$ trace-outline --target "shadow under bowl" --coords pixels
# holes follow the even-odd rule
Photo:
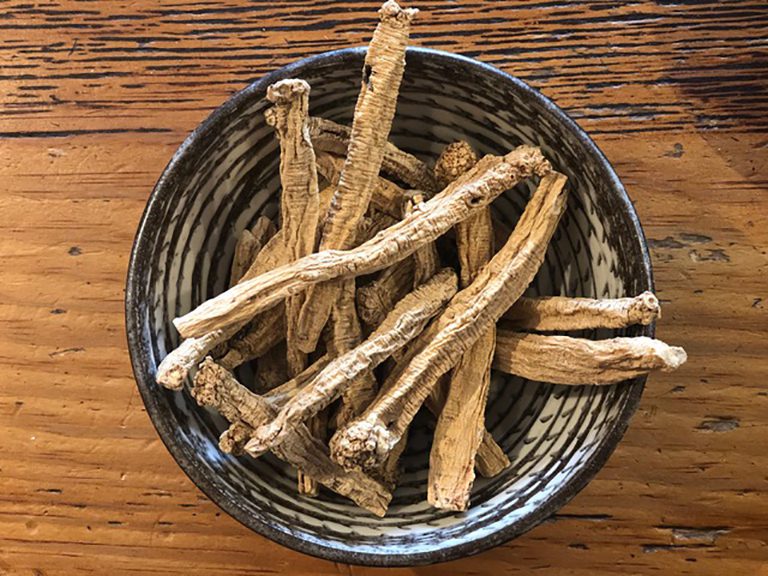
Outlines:
[[[198,407],[188,394],[168,391],[154,383],[158,363],[180,341],[171,320],[226,289],[236,237],[262,214],[276,221],[280,210],[279,150],[273,131],[264,121],[266,87],[281,78],[300,77],[311,83],[311,113],[350,125],[358,92],[365,49],[346,49],[310,57],[266,75],[226,101],[185,140],[170,162],[151,195],[133,246],[126,289],[127,334],[135,376],[149,415],[169,451],[194,483],[225,511],[251,529],[293,549],[334,561],[381,566],[417,565],[454,559],[483,551],[524,533],[556,511],[588,483],[614,450],[638,404],[646,379],[639,378],[609,387],[564,387],[494,373],[485,423],[513,464],[495,479],[476,479],[470,511],[457,514],[432,508],[426,501],[426,482],[433,421],[421,414],[412,427],[401,480],[386,518],[377,518],[327,490],[315,499],[297,496],[294,470],[269,455],[256,460],[221,453],[216,440],[227,424],[215,413]],[[539,145],[557,170],[568,175],[570,194],[567,209],[528,294],[609,297],[633,295],[652,288],[651,262],[637,216],[613,169],[589,137],[557,106],[521,81],[480,62],[444,52],[410,48],[391,138],[402,149],[432,161],[446,143],[465,138],[481,154],[502,154],[523,143]],[[512,229],[531,193],[531,182],[505,192],[493,205],[495,225]],[[653,327],[637,327],[621,331],[590,331],[582,334],[593,339],[618,335],[652,335]],[[246,368],[238,374],[245,382],[251,375]]]

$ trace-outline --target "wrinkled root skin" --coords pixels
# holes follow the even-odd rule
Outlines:
[[[183,386],[183,384],[188,374],[188,370],[184,367],[179,365],[175,365],[164,369],[161,362],[157,377],[157,383],[170,390],[179,391]],[[166,359],[171,358],[168,355]]]
[[[386,427],[378,423],[372,423],[365,421],[359,421],[341,429],[332,437],[330,444],[331,458],[346,470],[360,470],[364,472],[374,472],[379,470],[390,453],[391,449],[390,442],[390,435]]]
[[[659,300],[651,291],[645,291],[637,297],[633,304],[629,315],[631,319],[638,319],[638,323],[644,325],[648,325],[657,319],[661,317],[661,312]]]
[[[221,435],[219,439],[219,447],[223,452],[238,455],[244,454],[244,450],[245,444],[249,441],[253,434],[253,429],[245,423],[239,422],[235,422],[224,432]]]

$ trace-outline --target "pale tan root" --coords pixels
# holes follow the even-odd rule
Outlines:
[[[275,450],[275,455],[293,466],[305,470],[326,487],[352,500],[360,506],[378,516],[384,516],[392,494],[380,483],[364,474],[347,472],[330,460],[325,446],[311,436],[304,425],[299,425],[283,444]],[[198,404],[215,408],[230,422],[239,422],[241,429],[246,426],[252,428],[273,417],[276,411],[267,400],[250,392],[236,380],[232,374],[208,358],[200,367],[192,393]],[[228,443],[228,438],[224,438],[224,445]]]
[[[257,242],[250,230],[244,230],[239,238],[235,248],[232,265],[231,266],[229,286],[235,286],[250,266],[258,250]]]
[[[450,375],[445,402],[439,415],[431,449],[428,482],[428,502],[439,508],[457,511],[467,510],[475,475],[476,457],[485,433],[484,417],[495,345],[495,326],[490,326],[462,356]],[[490,208],[487,207],[456,226],[456,238],[461,269],[461,286],[467,288],[494,255],[493,232]],[[451,181],[465,173],[477,162],[477,157],[467,142],[456,142],[446,147],[436,164],[435,170],[438,180]]]
[[[405,52],[410,32],[410,25],[417,11],[412,9],[403,9],[393,0],[388,0],[379,11],[380,20],[366,53],[360,93],[355,108],[349,144],[345,161],[327,218],[324,222],[319,250],[349,249],[353,246],[358,226],[369,206],[382,164],[385,147],[395,112],[397,97],[405,66]],[[297,344],[303,352],[310,353],[316,348],[319,337],[329,317],[340,288],[338,281],[308,287],[296,328]]]
[[[610,385],[658,370],[665,371],[675,370],[688,359],[684,350],[647,337],[622,337],[595,341],[564,336],[529,334],[499,330],[493,367],[501,371],[514,374],[530,380],[567,385]]]
[[[511,462],[504,451],[493,438],[490,432],[486,429],[483,433],[483,437],[479,448],[477,452],[475,464],[477,472],[482,476],[486,478],[491,478],[496,476],[509,466]]]
[[[342,288],[332,310],[329,324],[331,336],[329,346],[337,356],[345,353],[359,344],[362,339],[362,331],[355,304],[355,279],[345,279],[341,283]],[[342,400],[333,416],[334,427],[340,422],[344,423],[361,413],[363,408],[369,404],[375,396],[378,384],[372,371],[365,371],[354,379],[343,393]],[[385,213],[373,210],[369,216],[364,217],[358,230],[356,244],[362,244],[396,221]],[[328,415],[322,414],[326,421],[329,419]]]
[[[474,150],[466,142],[458,142],[448,145],[443,151],[435,164],[434,173],[439,185],[444,187],[472,168],[478,160]],[[487,430],[484,430],[481,443],[478,449],[475,463],[478,473],[485,477],[494,477],[510,464],[509,459]],[[476,238],[461,232],[469,227],[460,222],[456,228],[460,228],[457,237],[462,277],[462,287],[468,285],[468,269],[467,254],[475,254],[474,241],[481,250],[488,245],[488,240],[483,235]],[[442,377],[425,402],[428,409],[437,417],[441,414],[447,396],[448,380],[447,375]],[[476,216],[471,216],[464,222],[468,223],[478,218],[483,219],[487,217],[487,209],[483,209]],[[391,468],[393,459],[391,456],[386,462]],[[463,250],[462,245],[469,247]],[[504,239],[504,243],[509,234]]]
[[[200,337],[187,338],[180,345],[165,356],[158,367],[156,378],[156,382],[167,389],[180,390],[190,371],[196,367],[208,353],[212,351],[216,346],[232,337],[238,331],[239,326],[235,325],[223,330],[215,330]]]
[[[266,245],[269,240],[276,234],[276,229],[274,224],[271,219],[265,216],[259,216],[250,231],[257,243],[258,249],[254,257],[257,256]]]
[[[422,190],[430,194],[437,192],[440,188],[428,166],[416,157],[399,149],[388,141],[385,146],[381,168],[383,172],[393,177],[414,189]],[[341,125],[326,119],[314,117],[310,119],[310,133],[313,144],[316,150],[342,157],[346,157],[351,130],[348,126]]]
[[[430,319],[441,310],[445,303],[454,295],[458,285],[455,273],[448,268],[437,274],[434,278],[415,290],[398,303],[379,328],[361,345],[335,359],[311,382],[299,391],[280,411],[275,419],[257,430],[256,434],[246,447],[252,453],[263,452],[282,442],[295,426],[332,403],[359,374],[373,369],[396,350],[402,347],[418,335]]]
[[[510,465],[510,461],[503,449],[498,445],[489,431],[484,428],[482,439],[476,455],[475,465],[477,473],[486,478],[494,477],[499,474]],[[424,404],[433,415],[438,418],[446,401],[450,372],[441,377],[427,398]],[[433,331],[431,336],[425,339],[421,349],[434,335]],[[435,327],[430,326],[425,333]]]
[[[372,206],[386,213],[395,218],[399,218],[403,199],[406,192],[398,185],[380,176],[375,182],[372,196],[370,201]],[[343,157],[335,156],[331,154],[319,152],[317,156],[317,167],[318,173],[334,186],[338,184],[342,168],[345,161]]]
[[[661,316],[660,304],[657,298],[652,292],[646,291],[635,297],[611,299],[600,299],[557,297],[521,298],[504,314],[503,319],[516,329],[525,329],[547,331],[563,331],[600,328],[621,328],[637,324],[648,325]]]
[[[331,327],[332,337],[330,346],[335,356],[342,356],[359,345],[363,338],[362,331],[355,307],[355,279],[347,279],[342,281],[341,291],[332,311],[331,320]],[[360,414],[376,395],[378,384],[373,373],[372,369],[365,369],[350,379],[347,386],[342,392],[340,405],[334,417],[337,426],[345,423]]]
[[[414,284],[414,261],[412,257],[401,261],[383,270],[373,282],[357,289],[356,298],[358,315],[363,324],[370,329],[374,329],[381,323],[397,302],[410,292]]]
[[[440,266],[440,258],[434,243],[430,243],[415,251],[412,257],[414,261],[414,270],[413,287],[416,288],[425,282],[434,275]],[[418,191],[409,194],[404,198],[403,215],[406,217],[414,213],[418,213],[425,199],[423,193]]]
[[[286,248],[288,261],[293,261],[315,251],[320,206],[318,182],[314,151],[310,140],[308,126],[308,115],[310,87],[305,81],[297,79],[285,79],[267,87],[267,100],[275,104],[264,113],[267,123],[275,129],[280,143],[281,213],[281,232]],[[301,294],[289,297],[286,302],[286,341],[289,375],[294,376],[305,368],[306,358],[296,345],[294,331],[303,299]]]
[[[320,216],[319,190],[315,155],[308,131],[309,86],[304,80],[286,79],[267,87],[267,99],[275,105],[266,111],[265,116],[268,124],[274,127],[280,142],[281,212],[282,234],[286,245],[288,261],[293,261],[314,252],[316,246]],[[306,368],[307,356],[298,346],[295,330],[304,300],[304,293],[288,297],[285,304],[286,316],[286,349],[288,374],[293,377]],[[299,494],[314,495],[318,494],[318,486],[312,478],[299,469],[298,476]],[[310,425],[311,432],[319,438],[325,437],[318,420]]]
[[[566,196],[564,189],[566,176],[553,172],[543,177],[508,242],[481,271],[471,285],[457,294],[446,309],[436,320],[436,335],[413,360],[387,393],[379,396],[361,417],[336,432],[330,443],[332,458],[346,468],[376,469],[383,463],[440,377],[453,367],[461,356],[488,330],[522,293],[533,278],[544,259],[546,248],[565,208]]]
[[[485,432],[485,408],[490,380],[490,373],[495,343],[495,329],[491,328],[482,334],[468,352],[462,355],[451,376],[447,399],[438,419],[430,455],[430,465],[428,479],[428,502],[438,508],[457,511],[468,509],[471,489],[475,478],[476,457]]]

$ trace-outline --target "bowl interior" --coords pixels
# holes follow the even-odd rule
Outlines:
[[[168,392],[153,383],[157,363],[180,342],[170,321],[225,289],[236,237],[262,214],[276,220],[279,212],[279,152],[273,131],[263,120],[265,87],[280,78],[300,77],[311,83],[311,112],[349,125],[359,87],[364,50],[346,50],[304,60],[254,83],[213,114],[183,145],[159,182],[145,214],[134,251],[128,285],[128,331],[135,371],[149,412],[166,444],[184,469],[211,498],[246,525],[296,549],[332,559],[373,564],[410,564],[447,559],[482,550],[527,530],[565,502],[589,480],[617,443],[642,391],[643,379],[608,387],[562,387],[495,373],[486,416],[487,426],[513,462],[498,478],[476,480],[469,512],[458,514],[437,510],[426,504],[426,481],[433,421],[420,413],[410,435],[401,481],[387,517],[378,519],[328,491],[314,499],[297,496],[294,471],[270,455],[257,460],[221,453],[216,443],[226,423],[214,413],[198,408],[188,394]],[[615,297],[638,293],[652,285],[647,254],[635,215],[610,167],[596,148],[555,106],[519,81],[471,60],[432,51],[411,49],[391,137],[398,146],[431,161],[446,143],[466,138],[480,154],[501,154],[524,142],[541,146],[556,168],[569,176],[570,197],[567,211],[528,294]],[[495,221],[511,229],[526,205],[531,183],[507,192],[492,205]],[[607,337],[620,332],[584,333],[589,337]],[[246,384],[250,374],[243,370],[240,375]]]

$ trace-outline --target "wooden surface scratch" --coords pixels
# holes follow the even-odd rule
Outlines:
[[[302,556],[255,535],[221,512],[183,474],[157,437],[138,397],[128,360],[123,317],[124,280],[132,238],[151,188],[178,145],[218,104],[265,72],[304,56],[368,41],[378,2],[302,0],[280,2],[221,0],[9,1],[0,2],[0,375],[0,575],[109,574],[375,574],[378,570],[345,566]],[[664,307],[659,337],[688,349],[689,361],[678,373],[654,375],[624,441],[594,481],[557,515],[525,536],[478,557],[430,568],[392,570],[391,574],[768,574],[768,346],[768,12],[763,1],[660,0],[631,2],[411,1],[421,12],[412,43],[457,52],[491,63],[525,80],[561,105],[592,135],[614,165],[636,205],[651,246],[658,294]]]

